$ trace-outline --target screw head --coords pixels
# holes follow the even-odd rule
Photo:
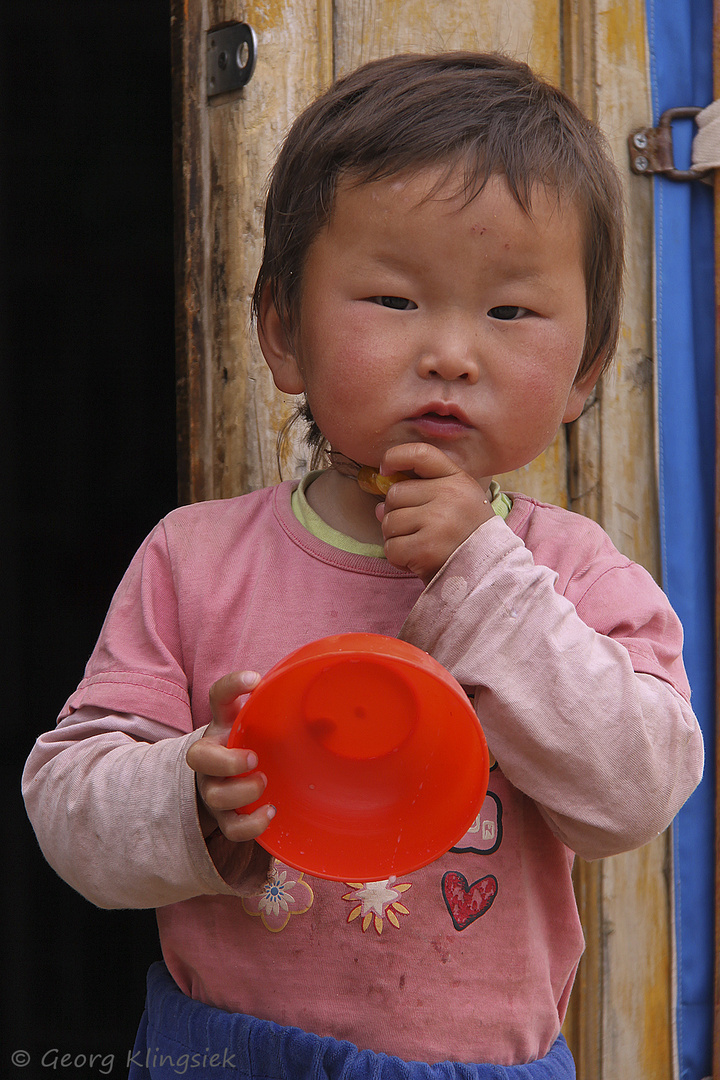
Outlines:
[[[648,170],[649,164],[647,157],[640,155],[635,158],[634,164],[636,172],[644,172]]]
[[[637,131],[633,138],[633,143],[636,149],[643,150],[648,146],[648,139],[647,134],[643,131]]]
[[[250,50],[247,42],[243,41],[238,47],[236,55],[236,62],[239,69],[244,70],[248,65],[250,58]]]

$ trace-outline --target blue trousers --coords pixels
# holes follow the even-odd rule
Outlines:
[[[576,1080],[574,1063],[564,1038],[560,1036],[546,1057],[531,1064],[507,1067],[483,1064],[405,1062],[399,1058],[360,1049],[348,1042],[343,1042],[240,1014],[229,1013],[190,999],[179,990],[163,963],[155,963],[149,970],[147,1000],[130,1063],[129,1080],[176,1080],[180,1075],[192,1080]]]

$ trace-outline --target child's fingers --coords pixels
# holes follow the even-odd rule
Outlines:
[[[226,729],[232,726],[242,705],[241,698],[251,692],[257,685],[260,680],[259,673],[252,671],[241,671],[228,674],[212,685],[209,694],[210,704],[214,723],[209,726],[205,736],[219,741],[223,741],[221,732],[217,729]]]
[[[257,766],[257,755],[244,749],[231,750],[201,738],[188,749],[187,759],[189,766],[196,769],[196,783],[200,822],[204,837],[209,836],[218,826],[228,839],[239,841],[254,839],[264,830],[274,814],[274,808],[266,806],[258,808],[249,815],[235,813],[262,797],[268,779],[259,771],[247,772]]]
[[[249,815],[235,813],[240,809],[260,799],[267,783],[265,775],[257,771],[258,759],[254,751],[243,748],[230,748],[226,745],[229,733],[242,705],[241,699],[254,689],[260,679],[260,674],[250,671],[230,673],[217,681],[210,689],[210,701],[212,718],[203,735],[188,748],[186,759],[188,766],[195,772],[200,824],[204,836],[208,837],[219,827],[227,838],[238,842],[254,839],[263,832],[275,811],[270,807],[261,807]]]
[[[226,811],[219,811],[217,815],[217,825],[228,840],[239,843],[246,842],[258,838],[266,829],[275,814],[275,808],[270,805],[266,805],[258,808],[250,814],[237,814],[234,810]]]
[[[418,442],[414,443],[399,444],[390,448],[385,452],[381,465],[382,474],[389,474],[395,472],[414,472],[419,478],[440,478],[464,471],[438,447],[428,443]]]
[[[391,564],[414,573],[427,585],[447,559],[474,530],[494,516],[488,495],[481,485],[460,468],[443,476],[430,476],[399,482],[390,488],[377,516],[381,523],[386,557]],[[428,473],[435,466],[442,467],[442,452],[430,446],[430,452],[425,459]]]
[[[250,775],[241,777],[218,777],[203,776],[198,778],[198,785],[203,801],[212,814],[216,817],[219,812],[241,809],[254,802],[261,797],[267,785],[267,779],[263,773],[255,772]]]
[[[436,500],[439,495],[443,495],[442,480],[432,479],[418,479],[405,481],[394,485],[388,492],[382,505],[384,510],[379,518],[382,522],[390,512],[395,512],[407,509],[424,507]]]
[[[386,541],[395,537],[414,535],[426,526],[426,518],[423,505],[412,505],[390,510],[386,503],[385,512],[381,522],[383,535]]]
[[[257,756],[254,752],[241,748],[235,748],[231,749],[207,736],[207,730],[205,735],[190,746],[186,755],[187,765],[197,773],[218,777],[233,776],[249,772],[257,767],[258,761]]]

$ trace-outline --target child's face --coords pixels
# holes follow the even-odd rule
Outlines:
[[[279,385],[287,392],[306,391],[314,419],[333,449],[360,463],[378,465],[390,445],[422,441],[434,444],[479,482],[529,463],[549,445],[562,421],[577,418],[597,374],[574,384],[585,339],[586,305],[581,220],[575,207],[538,188],[529,218],[513,198],[502,177],[492,177],[482,192],[466,206],[453,179],[435,197],[424,199],[440,175],[434,168],[354,187],[347,179],[340,183],[330,221],[312,245],[305,262],[299,322],[281,371],[270,361]]]

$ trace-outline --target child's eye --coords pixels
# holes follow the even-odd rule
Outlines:
[[[503,321],[513,321],[522,317],[528,313],[528,309],[514,305],[500,305],[489,309],[488,314],[491,318]]]
[[[372,302],[376,303],[384,307],[396,310],[409,310],[417,308],[417,304],[411,300],[403,297],[395,296],[375,296],[367,298]]]

